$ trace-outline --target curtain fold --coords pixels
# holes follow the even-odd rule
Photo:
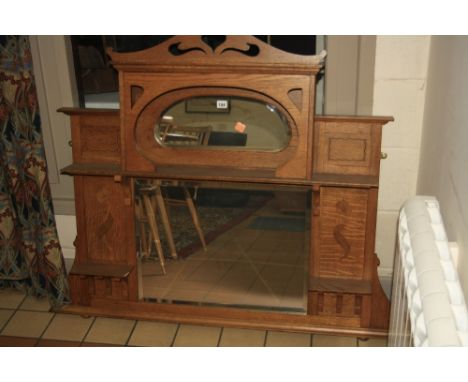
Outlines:
[[[41,130],[41,125],[36,92],[32,69],[32,60],[28,38],[24,36],[0,36],[0,287],[13,287],[27,290],[30,294],[38,296],[48,296],[53,306],[58,306],[69,302],[69,290],[63,256],[58,238],[47,172],[46,160]]]

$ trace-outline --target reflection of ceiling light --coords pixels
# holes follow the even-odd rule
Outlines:
[[[276,112],[276,107],[272,105],[268,104],[266,104],[266,108],[270,111],[272,112]]]
[[[172,122],[174,119],[174,117],[169,115],[165,115],[162,117],[162,121],[165,122]]]

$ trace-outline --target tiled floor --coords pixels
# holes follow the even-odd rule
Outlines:
[[[22,346],[26,347],[39,346],[156,346],[165,347],[174,346],[195,347],[208,346],[212,347],[221,346],[267,347],[282,346],[292,347],[327,346],[386,346],[386,341],[381,339],[370,339],[366,340],[349,337],[314,335],[303,333],[290,333],[274,331],[240,329],[156,322],[139,321],[96,317],[84,318],[77,316],[50,312],[47,300],[33,298],[13,290],[0,290],[0,346]]]

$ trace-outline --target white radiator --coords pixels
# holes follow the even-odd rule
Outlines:
[[[398,228],[398,238],[393,279],[390,325],[388,346],[468,346],[468,315],[464,297],[459,281],[454,259],[447,238],[437,199],[423,196],[412,198],[406,202],[400,212]]]

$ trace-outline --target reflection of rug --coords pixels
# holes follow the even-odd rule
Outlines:
[[[205,240],[207,245],[223,233],[239,224],[250,216],[267,202],[271,198],[261,195],[251,195],[247,204],[242,207],[207,207],[201,206],[197,207],[198,214],[201,226],[204,233]],[[176,249],[179,257],[185,258],[202,248],[200,241],[187,206],[182,205],[177,205],[169,207],[169,217],[171,224]],[[159,232],[161,236],[161,242],[165,255],[170,253],[169,249],[161,221],[158,220]],[[156,256],[153,248],[152,256]]]
[[[277,217],[275,216],[258,216],[248,227],[249,229],[268,230],[278,231],[301,232],[305,231],[305,219],[303,218]]]

